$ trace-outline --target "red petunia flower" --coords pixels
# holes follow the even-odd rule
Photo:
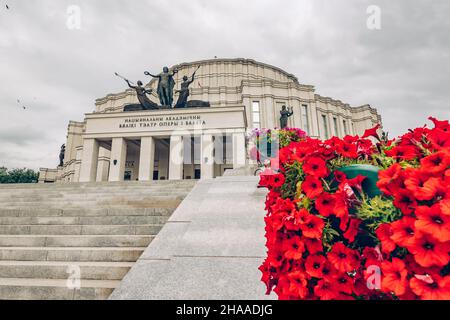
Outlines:
[[[272,268],[276,269],[280,268],[283,264],[284,258],[284,256],[282,252],[277,250],[271,250],[268,255],[268,257],[266,261],[268,268]]]
[[[298,272],[288,273],[289,286],[287,289],[287,291],[292,298],[296,299],[305,299],[308,294],[308,290],[307,285],[308,283],[306,277],[304,273],[300,271],[296,271]]]
[[[430,173],[424,170],[410,170],[407,172],[408,176],[405,180],[405,185],[408,191],[413,194],[416,199],[422,201],[432,200],[436,195],[439,189],[440,185],[440,179],[432,176],[431,177]]]
[[[358,154],[363,157],[367,157],[373,154],[376,150],[376,148],[370,140],[366,139],[359,139],[358,142]]]
[[[435,129],[427,135],[428,141],[429,139],[431,149],[434,150],[441,150],[446,148],[450,148],[450,131],[446,132],[440,129]]]
[[[299,226],[302,231],[303,236],[307,238],[320,239],[322,236],[325,223],[322,219],[314,215],[309,215],[304,219],[304,223]]]
[[[416,200],[410,192],[406,190],[400,190],[395,194],[395,198],[393,204],[399,209],[400,209],[403,214],[407,215],[411,215],[414,211],[418,204]]]
[[[363,136],[362,135],[362,139],[369,138],[369,137],[373,137],[380,141],[381,140],[379,136],[378,132],[381,128],[381,124],[378,124],[378,125],[371,129],[366,130]]]
[[[340,219],[340,223],[339,227],[342,231],[346,231],[349,221],[349,208],[351,204],[354,199],[350,199],[348,198],[346,193],[344,192],[338,191],[334,196],[335,200],[334,213],[335,216]]]
[[[311,214],[305,209],[302,209],[298,210],[293,210],[290,216],[286,217],[284,221],[284,225],[288,231],[299,231],[300,229],[301,224],[303,224],[305,220],[305,218],[309,216]]]
[[[284,251],[284,255],[287,259],[298,260],[302,259],[303,253],[305,252],[305,248],[304,243],[303,243],[301,238],[297,236],[294,237],[284,242],[283,245],[282,250]]]
[[[354,279],[350,277],[347,273],[342,273],[338,275],[337,275],[335,279],[335,286],[336,290],[342,293],[350,295],[354,292]]]
[[[355,159],[358,158],[358,148],[357,144],[353,143],[349,143],[345,141],[341,140],[336,146],[336,150],[338,154],[339,154],[343,157],[351,159]]]
[[[348,240],[350,242],[348,243],[353,243],[360,230],[359,231],[360,224],[361,226],[362,221],[358,219],[352,219],[351,218],[350,223],[348,230],[344,233],[344,238]]]
[[[323,193],[322,195],[318,197],[315,203],[315,206],[319,213],[323,216],[327,217],[335,213],[334,212],[334,211],[336,203],[335,196],[331,194],[327,193]]]
[[[450,216],[445,215],[442,213],[440,204],[436,204],[431,207],[423,206],[418,207],[416,211],[417,220],[415,224],[416,229],[420,231],[431,235],[441,242],[445,242],[450,241]]]
[[[444,199],[439,203],[442,213],[446,215],[446,216],[450,216],[450,198],[448,199]]]
[[[412,217],[407,216],[391,224],[391,231],[392,233],[391,240],[398,245],[402,247],[408,247],[412,245],[416,237],[415,221],[417,221]]]
[[[312,255],[325,251],[323,249],[323,245],[322,240],[314,239],[310,238],[306,238],[305,240],[304,238],[304,243],[309,254]]]
[[[430,282],[424,279],[419,277],[415,277],[411,278],[410,282],[410,286],[412,290],[416,295],[421,297],[421,299],[426,300],[450,300],[450,276],[442,277],[438,275],[433,275]]]
[[[367,260],[366,261],[365,266],[376,265],[380,265],[383,260],[383,256],[381,252],[379,247],[374,248],[366,247],[365,247],[363,251],[362,257]]]
[[[278,213],[286,216],[296,209],[295,203],[292,200],[288,199],[277,198],[276,203],[270,207],[271,213]]]
[[[395,250],[396,246],[395,242],[391,239],[392,235],[393,235],[392,228],[390,224],[381,224],[376,231],[376,234],[381,243],[381,248],[383,252],[389,254]]]
[[[334,289],[335,287],[332,283],[326,280],[320,280],[314,290],[315,295],[321,299],[322,300],[334,300],[338,298],[339,296],[339,292],[338,292]]]
[[[404,295],[406,291],[408,284],[407,278],[408,274],[405,263],[401,260],[397,258],[393,258],[392,262],[386,261],[382,263],[382,270],[383,274],[382,281],[382,290],[387,293],[394,293],[398,297]]]
[[[351,272],[358,268],[360,264],[359,255],[356,251],[346,247],[343,243],[339,242],[339,243],[334,244],[331,251],[328,255],[328,259],[333,266],[340,272]]]
[[[419,265],[426,268],[434,266],[442,267],[447,265],[450,261],[450,242],[442,243],[430,235],[425,234],[420,237],[415,238],[414,240],[408,248],[412,255],[413,254],[416,261]]]
[[[392,149],[385,152],[387,156],[391,157],[397,160],[403,160],[410,161],[416,159],[420,154],[417,150],[417,148],[412,146],[397,146]]]
[[[289,149],[291,153],[291,159],[294,161],[303,162],[306,158],[311,152],[311,147],[308,143],[307,141],[302,141],[300,142],[293,142],[289,145]]]
[[[315,176],[307,176],[302,184],[302,189],[306,195],[309,199],[314,199],[316,198],[323,193],[323,186],[321,180]]]
[[[450,131],[450,124],[448,120],[442,121],[439,120],[433,117],[429,117],[428,119],[434,123],[435,127],[435,128],[440,129],[444,131]]]
[[[311,255],[306,259],[305,266],[306,271],[311,277],[318,278],[323,278],[323,273],[322,271],[325,266],[327,262],[327,260],[324,256],[320,255]]]
[[[332,282],[334,282],[337,274],[338,274],[338,272],[332,265],[328,260],[323,266],[321,272],[322,270],[322,278],[327,281]]]
[[[421,165],[423,170],[430,173],[435,174],[444,172],[450,165],[450,154],[447,149],[446,151],[441,151],[431,155],[422,159],[421,160]]]
[[[273,290],[278,296],[279,300],[283,301],[284,300],[288,300],[299,299],[297,298],[292,296],[290,292],[290,286],[291,282],[287,275],[283,274],[281,274],[277,281],[275,289]]]
[[[329,170],[326,164],[325,160],[322,159],[318,157],[310,157],[304,162],[303,166],[303,170],[307,175],[311,175],[316,177],[319,178],[326,178],[329,174]]]
[[[402,167],[397,163],[387,169],[379,172],[379,179],[377,183],[377,185],[383,193],[388,194],[386,195],[391,195],[398,189],[396,188],[392,188],[393,184],[398,185],[397,181],[402,178]]]
[[[274,174],[272,180],[272,187],[275,188],[280,188],[284,185],[285,181],[285,176],[282,174]]]

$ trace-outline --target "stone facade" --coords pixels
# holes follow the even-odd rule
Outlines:
[[[334,136],[342,137],[348,134],[359,134],[381,122],[381,116],[369,105],[353,107],[338,100],[317,95],[313,86],[301,84],[295,76],[273,66],[246,59],[213,59],[180,64],[172,67],[178,69],[175,79],[178,90],[184,74],[189,76],[201,65],[191,86],[190,100],[210,101],[210,109],[180,109],[123,113],[124,105],[138,103],[135,91],[131,89],[115,94],[110,94],[96,101],[95,113],[85,115],[85,122],[69,122],[64,166],[57,169],[41,169],[40,182],[76,182],[169,179],[211,178],[222,175],[225,170],[235,168],[246,164],[245,132],[255,128],[276,128],[280,126],[280,112],[283,105],[293,108],[294,114],[289,120],[289,127],[303,128],[310,136],[324,139]],[[153,89],[152,101],[159,102],[156,95],[157,81],[153,80],[146,86]]]

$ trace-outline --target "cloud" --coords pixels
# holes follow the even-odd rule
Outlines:
[[[250,58],[278,66],[297,76],[302,83],[314,85],[319,94],[339,99],[354,105],[370,104],[378,109],[383,117],[384,127],[397,136],[411,127],[423,125],[429,115],[450,119],[449,104],[450,62],[450,21],[446,16],[450,10],[450,3],[446,0],[423,1],[419,0],[348,0],[344,2],[327,0],[287,0],[282,2],[274,0],[201,0],[179,1],[154,0],[140,1],[112,0],[106,2],[98,0],[45,0],[35,1],[17,0],[10,3],[11,10],[0,10],[0,67],[2,78],[0,89],[0,165],[5,164],[10,167],[27,166],[33,168],[44,166],[54,167],[60,145],[65,141],[68,120],[82,120],[84,113],[93,111],[95,99],[123,89],[123,83],[112,75],[117,71],[134,80],[146,80],[143,70],[158,72],[162,66],[215,57],[239,57]],[[382,11],[382,29],[378,31],[367,30],[367,6],[377,4]],[[70,30],[66,27],[67,7],[75,4],[81,7],[81,30]],[[30,108],[24,112],[16,103],[17,98],[27,104]]]

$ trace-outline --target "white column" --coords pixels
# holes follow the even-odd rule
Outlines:
[[[84,139],[83,146],[83,152],[81,165],[79,182],[93,182],[96,180],[97,162],[98,162],[99,146],[98,141],[94,139]]]
[[[80,178],[80,174],[82,158],[83,150],[83,146],[80,146],[76,148],[76,154],[75,171],[74,178],[72,182],[79,182]]]
[[[112,141],[111,153],[110,164],[109,181],[112,182],[123,181],[124,179],[126,161],[127,149],[127,144],[125,139],[121,138],[114,138]]]
[[[184,155],[183,149],[184,150],[183,138],[184,137],[180,136],[172,135],[170,141],[169,167],[169,180],[181,180],[185,177],[183,177]]]
[[[266,124],[266,128],[271,129],[276,127],[280,127],[274,115],[275,114],[276,104],[272,97],[270,95],[265,98],[264,99],[264,108],[266,115],[266,120],[265,118]]]
[[[245,138],[245,134],[243,133],[234,133],[233,136],[233,167],[234,169],[245,166],[247,164],[246,161],[246,151]]]
[[[99,155],[97,172],[97,176],[96,181],[99,182],[103,182],[108,181],[108,176],[110,164],[110,151],[104,147],[100,147],[99,150]]]
[[[203,134],[201,138],[201,179],[214,179],[214,142],[212,134]]]
[[[139,169],[139,181],[152,181],[153,177],[155,158],[155,142],[153,137],[143,137],[141,140],[140,158]]]
[[[321,134],[320,127],[321,116],[318,111],[316,103],[311,103],[309,109],[308,107],[310,114],[310,131],[309,136],[317,138],[320,138]]]

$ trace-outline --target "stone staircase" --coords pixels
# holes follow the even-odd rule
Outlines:
[[[253,171],[249,167],[226,171],[225,176],[214,179],[201,181],[197,184],[170,218],[164,227],[110,297],[110,300],[245,300],[255,301],[276,299],[276,295],[265,296],[266,287],[261,281],[261,273],[258,269],[266,257],[264,211],[267,190],[257,188],[259,178],[247,175]]]
[[[0,186],[0,299],[30,299],[34,300],[51,299],[107,299],[161,229],[174,211],[194,186],[196,181],[129,182],[52,185],[14,185]],[[78,271],[81,279],[81,289],[72,288],[76,281]]]

